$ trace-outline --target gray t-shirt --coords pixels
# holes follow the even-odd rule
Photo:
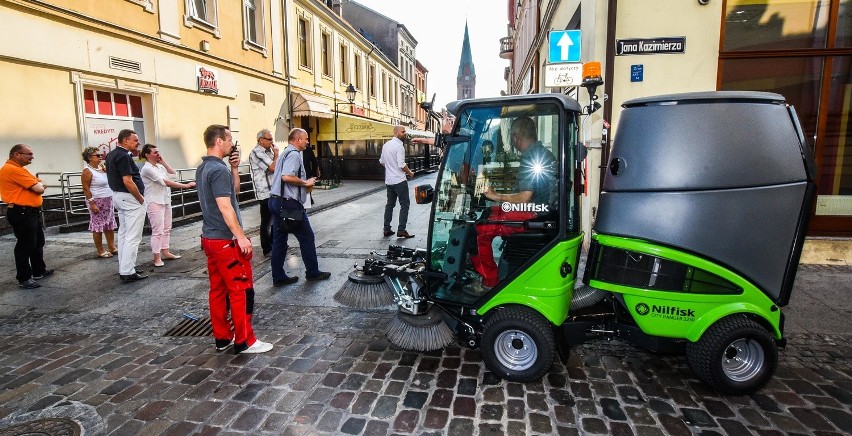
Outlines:
[[[306,180],[306,174],[302,160],[302,154],[292,145],[288,145],[281,153],[280,151],[273,178],[272,194],[291,199],[296,199],[303,204],[307,201],[307,191],[305,187],[291,185],[282,181],[282,176],[287,175],[296,176],[303,180]]]
[[[233,179],[230,168],[222,159],[211,156],[204,156],[196,171],[196,178],[197,190],[203,218],[202,237],[212,239],[234,239],[234,236],[225,222],[224,218],[217,205],[216,198],[221,197],[229,197],[241,226],[241,219],[240,212],[236,198]]]

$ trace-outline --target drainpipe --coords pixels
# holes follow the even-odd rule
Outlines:
[[[604,109],[604,120],[608,122],[612,119],[612,105],[613,97],[614,65],[615,53],[617,17],[617,0],[608,0],[607,21],[606,52],[605,57],[606,66],[604,74],[605,75],[604,92],[608,99],[603,101]],[[602,191],[603,185],[603,171],[609,161],[609,142],[613,139],[612,130],[613,125],[609,127],[607,134],[607,144],[602,144],[601,159],[601,176],[599,179],[599,187]]]
[[[293,128],[292,101],[290,80],[291,82],[291,73],[289,61],[290,55],[290,51],[288,43],[289,39],[288,24],[288,13],[289,5],[291,0],[284,0],[283,3],[284,33],[285,65],[286,84],[287,110],[288,113],[287,122],[288,131]]]

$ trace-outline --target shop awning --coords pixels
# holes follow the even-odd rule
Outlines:
[[[313,96],[309,94],[303,94],[294,92],[292,95],[292,116],[306,116],[320,118],[332,118],[333,114],[328,104],[323,101],[320,97]]]
[[[343,114],[339,114],[337,121],[337,137],[339,141],[354,140],[389,139],[393,136],[393,125],[368,119]],[[320,132],[316,139],[319,141],[335,141],[335,131],[334,118],[320,120]]]

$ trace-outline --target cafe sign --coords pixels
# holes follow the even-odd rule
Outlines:
[[[659,38],[625,39],[620,39],[616,40],[616,56],[627,55],[641,55],[664,54],[681,54],[685,52],[685,37],[657,37]]]

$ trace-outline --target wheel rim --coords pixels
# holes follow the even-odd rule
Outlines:
[[[727,346],[722,357],[722,369],[727,377],[736,382],[744,382],[750,380],[756,376],[764,365],[765,358],[764,351],[760,344],[755,340],[742,338],[735,341]]]
[[[496,357],[500,364],[509,369],[515,371],[522,371],[531,367],[535,362],[538,356],[538,351],[535,342],[525,332],[516,330],[511,330],[502,333],[497,337],[494,346]]]

